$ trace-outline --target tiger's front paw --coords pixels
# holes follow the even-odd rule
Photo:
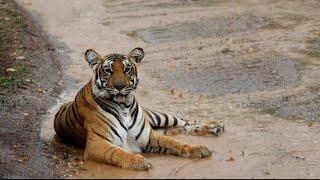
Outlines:
[[[208,147],[204,146],[200,146],[186,145],[182,150],[181,156],[185,157],[196,158],[203,158],[208,157],[212,155],[212,149],[211,151]]]
[[[123,160],[127,162],[123,165],[123,167],[128,169],[142,171],[146,171],[152,168],[152,164],[145,158],[142,155],[138,154],[134,154],[133,156],[126,160]]]

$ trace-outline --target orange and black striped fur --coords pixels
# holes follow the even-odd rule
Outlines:
[[[71,143],[85,148],[84,155],[84,160],[92,160],[111,164],[125,168],[139,170],[147,170],[151,168],[151,164],[143,156],[138,154],[143,152],[171,154],[186,157],[206,157],[211,156],[212,151],[205,146],[190,145],[179,141],[165,135],[164,134],[171,132],[198,134],[200,135],[207,134],[217,135],[224,130],[224,127],[219,125],[210,125],[194,123],[169,115],[152,111],[139,105],[133,93],[137,87],[138,83],[137,69],[136,64],[141,62],[144,56],[144,51],[140,48],[134,48],[128,55],[112,54],[105,56],[101,56],[93,50],[86,50],[85,57],[93,71],[93,77],[77,94],[74,101],[64,104],[56,114],[54,122],[54,128],[59,138],[66,143]]]

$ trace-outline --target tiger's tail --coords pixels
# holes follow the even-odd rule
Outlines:
[[[146,116],[146,118],[150,123],[153,129],[162,134],[169,135],[182,134],[203,135],[201,136],[207,135],[211,135],[218,136],[221,132],[225,131],[224,126],[224,125],[219,124],[216,122],[205,124],[201,123],[198,121],[192,121],[183,119],[170,115],[163,113],[152,111],[146,108],[144,108],[144,112]]]

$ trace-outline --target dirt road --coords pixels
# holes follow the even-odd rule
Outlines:
[[[42,23],[46,30],[64,46],[58,47],[61,52],[66,53],[68,57],[64,60],[65,84],[66,89],[56,106],[52,108],[42,127],[42,137],[50,142],[54,133],[52,129],[52,117],[61,103],[73,99],[76,91],[89,80],[90,70],[85,61],[83,53],[90,47],[104,54],[115,52],[126,53],[133,48],[139,46],[145,48],[146,56],[139,68],[141,85],[136,95],[142,105],[188,118],[204,121],[217,120],[226,124],[226,132],[220,137],[178,137],[188,142],[198,144],[206,144],[214,150],[213,157],[208,159],[185,159],[171,156],[147,155],[155,167],[148,172],[139,172],[124,170],[110,166],[87,162],[80,166],[83,170],[76,177],[125,178],[307,178],[320,178],[320,99],[319,86],[320,68],[319,64],[320,50],[320,3],[316,1],[262,1],[254,0],[232,1],[208,0],[165,0],[153,1],[139,0],[135,1],[123,0],[64,1],[18,0],[20,4],[33,13]],[[181,91],[182,97],[177,96]]]

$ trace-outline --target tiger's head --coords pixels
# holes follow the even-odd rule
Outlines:
[[[144,52],[143,49],[138,47],[132,50],[128,55],[116,54],[111,54],[104,56],[100,56],[98,53],[91,49],[88,49],[85,54],[85,59],[89,64],[93,71],[93,76],[91,81],[92,85],[93,92],[96,97],[103,99],[111,100],[117,103],[126,103],[130,99],[130,95],[136,90],[138,83],[137,69],[136,64],[141,62],[144,56]]]

